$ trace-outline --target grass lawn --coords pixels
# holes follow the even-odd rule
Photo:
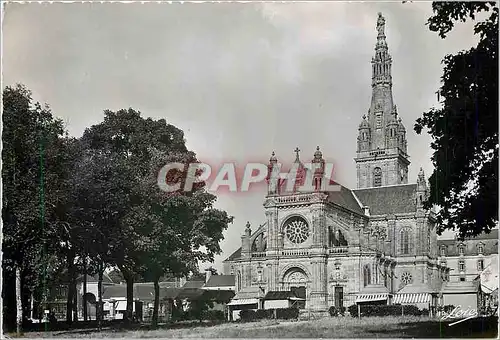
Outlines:
[[[154,330],[105,330],[101,332],[93,331],[71,331],[42,333],[38,332],[26,333],[24,337],[101,338],[236,338],[458,338],[462,337],[475,338],[497,338],[497,318],[469,320],[449,327],[450,321],[441,322],[425,317],[367,317],[360,319],[348,317],[330,318],[308,321],[296,321],[292,322],[268,320],[245,323],[228,323],[212,326],[204,326],[200,325],[181,328],[165,328]]]

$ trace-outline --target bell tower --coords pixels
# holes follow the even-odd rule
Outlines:
[[[377,29],[377,40],[375,48],[375,54],[372,60],[372,93],[371,104],[367,115],[364,115],[358,129],[357,150],[357,155],[355,159],[357,170],[357,189],[408,183],[408,166],[410,162],[407,153],[406,131],[398,114],[396,106],[393,102],[391,69],[392,65],[392,59],[388,51],[385,33],[385,18],[378,12]]]

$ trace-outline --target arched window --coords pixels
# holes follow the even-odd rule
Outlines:
[[[370,265],[368,264],[364,266],[363,271],[363,278],[364,286],[366,286],[371,283],[371,278]]]
[[[409,233],[408,229],[402,229],[400,233],[400,239],[401,253],[405,255],[409,254],[410,253],[409,244]]]
[[[329,239],[330,239],[329,243],[330,247],[344,247],[348,246],[348,243],[342,232],[339,230],[334,230],[333,227],[329,227]]]
[[[373,173],[373,186],[376,187],[380,187],[382,183],[382,171],[380,167],[375,167]]]

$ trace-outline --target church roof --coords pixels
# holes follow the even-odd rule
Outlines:
[[[368,206],[371,215],[380,215],[396,213],[409,213],[416,212],[416,184],[411,184],[409,185],[401,185],[371,188],[354,190],[354,193],[363,205]]]
[[[364,214],[363,210],[357,201],[351,190],[341,185],[340,184],[341,191],[332,191],[328,193],[328,201],[338,205],[349,210],[360,214]],[[338,183],[334,183],[338,185]]]

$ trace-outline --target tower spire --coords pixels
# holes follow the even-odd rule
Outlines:
[[[392,61],[391,57],[388,52],[388,48],[386,40],[385,29],[385,19],[379,11],[376,28],[378,32],[377,37],[377,42],[375,48],[375,55],[372,59],[372,86],[386,84],[390,86],[392,85],[391,68]]]
[[[399,118],[396,107],[393,102],[391,69],[392,65],[392,59],[389,53],[386,38],[385,28],[386,20],[382,13],[378,13],[376,24],[377,35],[376,36],[375,53],[371,60],[372,66],[372,97],[367,116],[364,116],[358,129],[359,133],[357,140],[358,148],[356,160],[357,166],[358,188],[363,188],[407,183],[407,174],[409,162],[407,153],[405,129]]]

